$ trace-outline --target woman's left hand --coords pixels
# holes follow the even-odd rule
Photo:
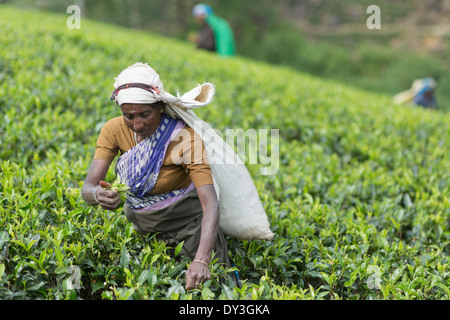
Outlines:
[[[198,288],[199,284],[203,283],[204,281],[208,280],[212,277],[211,276],[209,268],[206,263],[199,262],[194,260],[190,265],[187,271],[186,272],[186,290],[197,288]]]

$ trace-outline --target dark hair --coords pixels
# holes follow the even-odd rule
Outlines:
[[[157,101],[157,102],[150,104],[149,105],[155,108],[156,108],[160,109],[164,111],[166,104],[165,102],[161,101]]]

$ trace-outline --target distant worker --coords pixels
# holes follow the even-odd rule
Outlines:
[[[414,80],[414,81],[410,89],[406,91],[402,92],[398,94],[394,97],[394,102],[399,104],[408,103],[412,103],[413,105],[420,106],[425,108],[429,108],[436,109],[438,108],[435,92],[437,85],[436,81],[431,78],[425,78],[421,79]]]
[[[235,47],[233,31],[227,21],[215,15],[211,7],[205,4],[198,4],[193,9],[192,13],[197,23],[203,27],[194,41],[197,43],[197,48],[215,52],[222,56],[231,56],[235,55]]]

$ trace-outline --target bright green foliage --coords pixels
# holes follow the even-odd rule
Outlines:
[[[0,131],[0,299],[394,299],[450,299],[449,223],[450,219],[450,119],[448,114],[416,108],[395,106],[389,97],[371,94],[337,83],[322,80],[284,68],[279,68],[238,58],[223,59],[185,44],[148,34],[83,20],[79,31],[66,29],[66,17],[14,10],[1,6],[0,12],[0,108],[3,113]],[[180,247],[168,248],[153,238],[145,239],[138,235],[120,209],[113,212],[87,206],[81,198],[79,190],[91,162],[99,130],[107,120],[122,113],[109,100],[114,78],[121,70],[138,61],[149,62],[160,74],[166,90],[185,92],[199,83],[210,81],[216,85],[217,93],[211,105],[195,112],[222,132],[227,128],[254,129],[280,129],[280,168],[274,176],[260,175],[261,165],[248,165],[275,234],[273,241],[229,240],[230,251],[243,282],[242,289],[234,288],[228,281],[219,285],[218,277],[227,271],[214,265],[211,279],[198,289],[186,291],[184,273],[188,263],[179,255]],[[79,289],[70,286],[70,266],[80,267]],[[106,181],[115,181],[114,170],[109,171]]]
[[[118,192],[122,201],[125,201],[129,193],[130,187],[124,183],[121,182],[119,178],[120,177],[117,177],[111,186],[111,190],[114,190]]]

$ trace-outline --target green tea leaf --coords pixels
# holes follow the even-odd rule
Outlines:
[[[182,249],[184,244],[184,241],[181,242],[176,246],[174,255],[177,256],[178,256]]]
[[[129,186],[121,182],[120,178],[118,176],[111,186],[111,190],[114,190],[118,192],[120,197],[122,201],[125,201],[130,192],[129,193],[130,188]]]
[[[123,245],[120,257],[120,266],[124,267],[128,267],[131,257],[125,245],[124,247]]]

